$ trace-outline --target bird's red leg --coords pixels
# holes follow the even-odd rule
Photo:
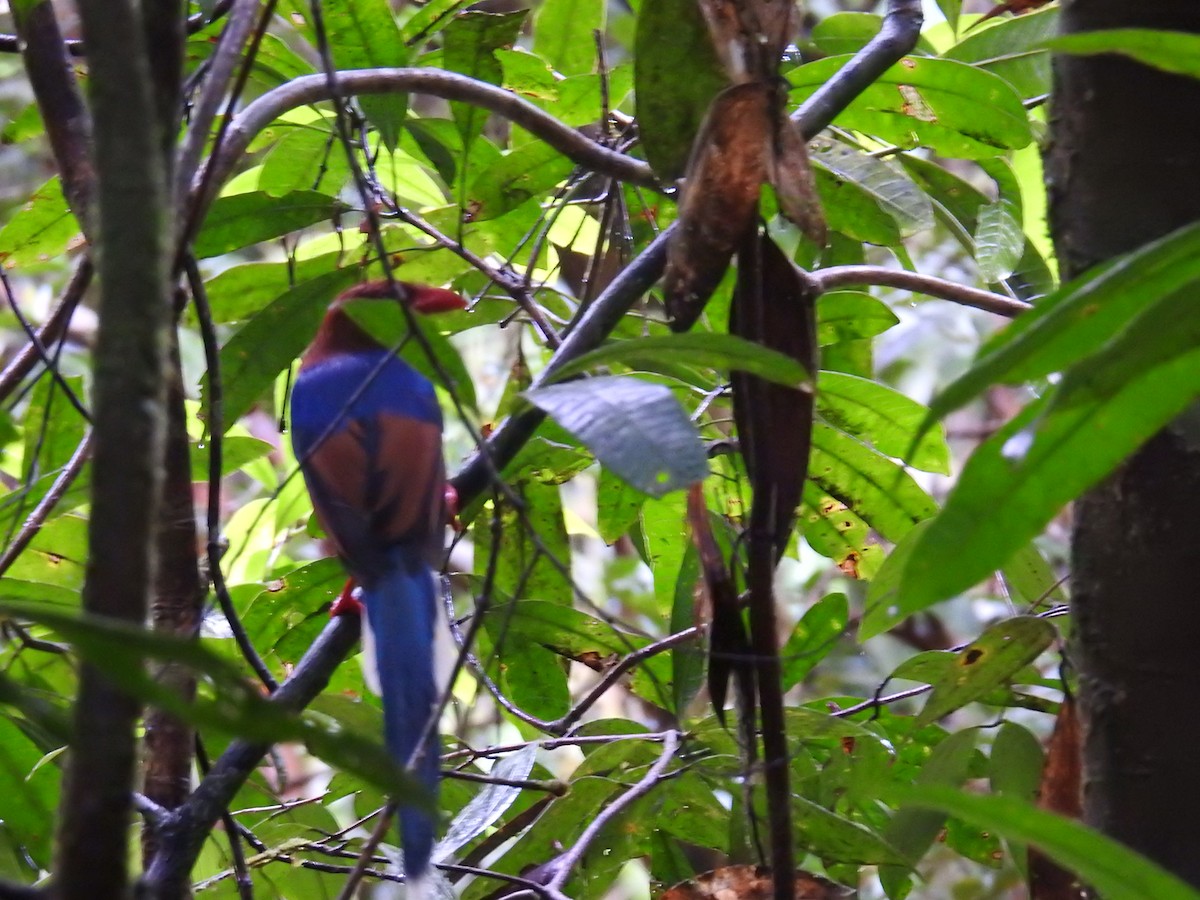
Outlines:
[[[341,592],[331,606],[330,613],[331,617],[350,614],[361,616],[363,611],[362,603],[353,595],[357,586],[355,579],[352,577],[347,579],[346,583]]]
[[[463,532],[463,526],[459,518],[460,505],[457,491],[453,485],[447,482],[444,491],[444,497],[447,519],[447,523],[454,531],[457,534]]]

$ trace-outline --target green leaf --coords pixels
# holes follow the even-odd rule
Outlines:
[[[827,860],[867,865],[904,864],[904,858],[899,850],[874,831],[827,809],[800,796],[793,796],[791,803],[796,845]]]
[[[950,735],[935,746],[928,760],[921,768],[915,780],[919,790],[927,790],[936,785],[949,785],[957,787],[967,779],[979,729],[968,728]],[[945,814],[939,811],[908,806],[898,810],[884,830],[883,837],[900,851],[910,865],[915,865],[932,845],[941,831],[945,821]],[[890,896],[897,896],[896,887],[908,878],[908,868],[886,867],[879,873],[885,889]]]
[[[321,0],[328,39],[335,66],[339,69],[361,69],[406,66],[411,54],[402,38],[387,0]],[[379,132],[384,143],[390,150],[395,148],[407,110],[407,94],[392,92],[359,97],[358,102],[366,116]],[[338,155],[345,155],[339,148]]]
[[[817,299],[818,344],[823,347],[838,343],[870,338],[882,333],[899,322],[899,318],[884,302],[864,292],[838,290],[826,293]]]
[[[54,830],[54,815],[59,792],[60,772],[56,765],[41,765],[43,753],[8,715],[0,715],[0,794],[5,798],[3,824],[13,839],[39,868],[46,869],[51,865]]]
[[[811,38],[815,46],[826,55],[842,55],[856,53],[878,34],[882,26],[882,18],[878,15],[861,12],[839,12],[822,18],[812,27]]]
[[[13,616],[41,623],[68,640],[85,659],[99,669],[118,686],[143,701],[162,708],[190,724],[268,744],[292,740],[305,742],[311,751],[328,762],[355,773],[406,802],[423,803],[424,790],[396,764],[382,745],[308,714],[294,714],[263,698],[246,679],[242,671],[198,642],[160,634],[105,617],[69,614],[36,603],[0,602],[0,609]],[[145,661],[179,663],[208,678],[213,683],[214,694],[186,698],[156,680],[145,670]]]
[[[1132,320],[1147,313],[1149,306],[1178,294],[1188,294],[1200,277],[1200,224],[1192,224],[1072,281],[1038,303],[1034,309],[1015,320],[970,369],[930,403],[930,419],[940,418],[969,402],[994,383],[1025,383],[1062,371],[1127,331]],[[1151,354],[1159,341],[1152,340]],[[1160,341],[1176,335],[1160,335]]]
[[[1045,753],[1039,740],[1025,727],[1007,720],[1001,726],[994,739],[989,760],[989,779],[993,791],[1031,802],[1036,799],[1045,760]]]
[[[552,100],[557,99],[558,93],[557,84],[553,70],[544,60],[528,51],[516,48],[510,50],[501,48],[495,51],[496,58],[501,62],[503,69],[503,86],[508,90],[530,99]]]
[[[227,429],[251,408],[256,401],[268,392],[277,376],[289,366],[312,339],[329,303],[344,289],[355,283],[358,276],[354,269],[334,271],[301,284],[281,295],[233,334],[221,349],[224,421]],[[206,395],[209,390],[206,379],[201,391]]]
[[[861,131],[904,148],[927,146],[945,157],[983,159],[1026,146],[1032,140],[1028,117],[1015,91],[1000,77],[953,60],[905,57],[867,88],[833,121],[836,125]],[[792,102],[803,102],[849,61],[849,57],[833,57],[800,66],[789,74]]]
[[[496,164],[477,170],[465,197],[465,203],[472,221],[481,221],[501,216],[526,203],[540,204],[554,188],[569,176],[574,167],[573,163],[554,148],[536,141],[521,146],[503,155]]]
[[[706,655],[701,639],[697,639],[671,649],[672,677],[674,689],[673,708],[677,716],[683,717],[704,683]],[[671,610],[670,623],[670,633],[678,633],[696,624],[695,617],[697,583],[701,576],[699,554],[693,542],[689,541],[686,546],[677,581]]]
[[[867,587],[865,610],[859,628],[860,643],[889,630],[932,603],[914,604],[912,594],[901,590],[902,576],[915,547],[930,524],[928,520],[918,524],[897,543]]]
[[[934,217],[928,198],[900,167],[834,141],[818,141],[813,144],[810,156],[830,227],[856,239],[878,244],[889,244],[934,226]]]
[[[1062,604],[1067,603],[1067,598],[1061,586],[1061,580],[1057,577],[1033,541],[1016,552],[1001,569],[1014,601],[1028,606]]]
[[[350,178],[349,166],[343,149],[333,138],[332,128],[299,127],[287,130],[264,159],[257,186],[263,192],[274,198],[284,197],[292,193],[310,190],[332,195],[340,191]]]
[[[314,191],[295,191],[277,199],[262,191],[256,191],[220,197],[214,202],[194,245],[197,258],[208,258],[241,249],[319,223],[336,219],[348,207],[332,196]]]
[[[897,541],[916,524],[936,512],[937,506],[924,490],[901,467],[852,438],[821,423],[816,423],[813,428],[809,478],[813,483],[843,504],[887,539]]]
[[[698,6],[691,0],[645,0],[638,11],[634,55],[634,79],[639,135],[647,160],[656,174],[667,183],[684,175],[693,143],[713,99],[728,83]]]
[[[945,17],[952,31],[957,32],[959,19],[962,5],[962,0],[937,0],[938,7]]]
[[[502,47],[508,48],[514,44],[527,14],[527,9],[509,13],[496,14],[479,11],[468,11],[454,17],[444,30],[443,61],[448,70],[493,84],[499,84],[502,79],[503,71],[493,52]],[[490,114],[470,104],[455,102],[449,104],[464,147],[469,152],[482,130]]]
[[[610,343],[582,355],[554,373],[554,381],[561,381],[600,366],[618,364],[634,369],[644,366],[656,371],[666,361],[675,360],[687,364],[748,372],[768,381],[788,387],[811,390],[810,377],[801,364],[791,357],[734,335],[700,332],[644,337]]]
[[[54,177],[41,186],[9,219],[0,231],[0,265],[7,269],[22,268],[45,262],[62,255],[80,232],[79,224],[67,207],[58,177]]]
[[[835,372],[821,372],[816,399],[816,408],[825,422],[854,437],[867,441],[883,454],[898,458],[907,455],[909,464],[918,469],[941,474],[949,474],[949,450],[942,432],[931,429],[922,434],[916,448],[912,445],[927,412],[923,406],[905,395],[879,382]]]
[[[1033,660],[1052,644],[1057,633],[1050,621],[1030,616],[1018,616],[996,623],[960,652],[944,679],[934,684],[932,692],[916,720],[917,727],[933,722],[988,693]]]
[[[1055,51],[1079,55],[1090,55],[1106,53],[1119,53],[1146,65],[1174,74],[1200,79],[1200,35],[1184,32],[1148,29],[1129,28],[1097,30],[1063,35],[1045,41],[1043,46]]]
[[[255,262],[232,266],[223,270],[205,284],[214,323],[223,324],[248,319],[295,286],[339,269],[342,262],[349,262],[337,251],[294,262]],[[359,271],[357,266],[346,266],[349,271]]]
[[[1018,211],[1010,201],[1003,199],[980,208],[975,236],[976,258],[981,280],[990,283],[1002,281],[1014,272],[1022,256],[1026,243]]]
[[[602,464],[643,492],[656,497],[704,479],[708,470],[706,454],[695,427],[668,388],[630,377],[596,377],[563,384],[551,385],[523,392],[524,397],[547,413],[584,443]]]
[[[1179,879],[1123,845],[1083,825],[1040,810],[1025,801],[1013,797],[970,794],[943,784],[923,784],[910,788],[895,786],[889,790],[889,799],[906,804],[905,809],[937,810],[1011,839],[1034,845],[1060,865],[1072,871],[1108,900],[1145,900],[1148,896],[1160,900],[1198,900],[1200,894]]]
[[[405,45],[410,45],[419,40],[430,38],[447,27],[453,20],[457,12],[468,4],[468,0],[431,0],[415,10],[409,19],[401,26],[400,39]]]
[[[642,505],[647,495],[633,487],[606,468],[602,466],[597,489],[597,529],[605,543],[612,544],[627,534],[637,521]]]
[[[605,0],[545,0],[537,14],[534,27],[534,51],[552,64],[555,70],[566,76],[592,73],[597,67],[597,48],[594,34],[605,32],[606,8]]]
[[[787,691],[802,681],[834,648],[848,626],[849,618],[847,595],[840,593],[830,593],[812,605],[797,623],[780,654],[783,690]]]
[[[1010,556],[1035,537],[1062,506],[1105,477],[1200,395],[1200,350],[1195,350],[1137,371],[1121,365],[1121,352],[1110,353],[1078,375],[1070,374],[1055,394],[1031,405],[976,450],[942,510],[918,543],[903,573],[902,590],[910,593],[912,603],[927,605],[964,590],[1007,562]],[[1117,337],[1117,352],[1130,348],[1126,357],[1146,364],[1145,355],[1154,353],[1155,345],[1170,340],[1197,341],[1197,321],[1164,333],[1156,326]],[[1148,347],[1131,346],[1138,339],[1151,341]],[[1003,505],[1005,516],[994,514]]]
[[[967,63],[1004,78],[1024,100],[1049,94],[1051,73],[1050,54],[1042,45],[1043,41],[1057,33],[1059,11],[1056,6],[1010,18],[993,20],[994,24],[971,33],[943,54],[945,58]]]

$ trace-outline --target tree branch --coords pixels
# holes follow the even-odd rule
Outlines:
[[[473,104],[505,118],[539,138],[580,165],[625,181],[656,189],[660,187],[646,163],[608,149],[509,91],[459,74],[430,68],[396,68],[342,71],[337,74],[338,89],[346,95],[398,92],[415,92]],[[199,211],[205,210],[257,134],[282,114],[294,108],[332,99],[332,90],[325,75],[311,75],[298,78],[257,98],[234,119],[217,154],[193,183],[193,201]]]
[[[90,234],[91,203],[95,185],[95,175],[89,153],[91,121],[77,82],[50,0],[42,0],[28,9],[22,4],[14,4],[13,11],[26,70],[60,174],[64,197],[86,234]]]
[[[97,174],[97,241],[99,245],[100,319],[94,363],[94,441],[87,575],[82,598],[85,613],[140,624],[145,621],[152,580],[152,548],[159,494],[163,415],[163,353],[169,308],[167,273],[169,223],[161,144],[141,18],[131,0],[81,0],[79,7],[90,56],[89,88],[95,135],[94,164]],[[74,712],[74,736],[61,801],[60,829],[54,869],[57,895],[67,900],[121,897],[126,891],[131,798],[137,753],[136,726],[141,706],[89,664],[83,664]]]
[[[823,292],[847,286],[872,285],[892,287],[943,299],[996,314],[1010,319],[1031,308],[1029,303],[929,275],[868,265],[847,265],[813,271],[807,275]]]

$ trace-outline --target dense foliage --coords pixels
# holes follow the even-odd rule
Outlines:
[[[442,723],[445,890],[480,899],[534,867],[568,897],[643,896],[727,863],[759,862],[767,843],[761,767],[749,760],[733,704],[722,722],[705,691],[705,534],[742,587],[750,493],[729,388],[732,371],[816,394],[807,482],[775,582],[797,866],[872,895],[995,896],[1025,878],[1029,842],[1114,896],[1194,896],[1146,861],[1035,805],[1049,738],[1071,728],[1062,510],[1200,394],[1194,299],[1200,232],[1187,228],[1081,281],[1061,286],[1046,229],[1039,149],[1056,7],[978,27],[949,0],[910,51],[854,96],[808,147],[829,238],[818,248],[762,200],[766,233],[815,279],[820,372],[727,333],[734,277],[724,278],[690,332],[672,333],[655,283],[693,138],[724,77],[692,0],[643,0],[631,9],[597,0],[556,0],[486,12],[449,0],[393,10],[387,0],[280,0],[238,57],[234,115],[205,122],[203,164],[179,215],[191,271],[178,331],[202,572],[211,582],[198,635],[142,631],[78,614],[87,561],[91,369],[87,248],[58,176],[34,184],[49,157],[43,118],[15,61],[4,66],[5,164],[26,191],[8,196],[0,234],[11,367],[0,375],[4,554],[0,559],[0,876],[31,883],[50,870],[68,714],[82,657],[139,698],[197,727],[201,783],[211,764],[225,774],[224,826],[181,857],[199,894],[316,897],[339,892],[389,796],[407,790],[380,747],[381,712],[357,665],[317,651],[355,625],[327,617],[345,574],[324,545],[284,430],[293,367],[333,295],[367,276],[451,286],[470,300],[469,310],[436,317],[414,341],[400,320],[363,312],[363,323],[437,382],[447,415],[447,460],[462,502],[446,561],[445,674],[453,675]],[[818,3],[783,63],[788,111],[805,110],[881,29],[882,15],[837,10]],[[201,101],[231,19],[225,4],[199,4],[186,47],[186,91]],[[1134,48],[1147,63],[1185,69],[1190,45],[1164,36],[1063,45],[1074,53]],[[318,673],[310,702],[264,698],[293,672]],[[198,677],[194,700],[157,672],[179,666]],[[367,879],[395,879],[387,846],[368,860]]]

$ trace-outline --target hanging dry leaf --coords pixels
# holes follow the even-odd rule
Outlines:
[[[735,585],[712,531],[702,486],[696,483],[688,491],[687,517],[701,564],[701,574],[710,606],[708,675],[707,683],[713,708],[720,722],[725,725],[725,704],[730,676],[735,678],[737,706],[747,752],[754,758],[755,686],[751,649],[742,614]]]
[[[797,124],[786,115],[781,102],[778,107],[772,152],[769,156],[769,177],[777,196],[781,214],[794,224],[818,247],[824,247],[826,240],[826,224],[808,157],[806,142]]]
[[[1038,793],[1038,807],[1077,821],[1082,813],[1082,735],[1074,698],[1068,694],[1063,699],[1048,747]],[[1073,873],[1060,867],[1033,847],[1029,847],[1030,900],[1082,900],[1086,895],[1084,888]]]
[[[696,321],[725,272],[740,240],[755,224],[759,194],[767,169],[768,136],[771,128],[771,91],[763,84],[749,83],[730,87],[717,96],[696,139],[679,213],[679,231],[669,247],[664,283],[664,298],[673,331],[686,331]]]
[[[713,44],[728,76],[735,83],[750,81],[770,83],[777,75],[782,54],[793,36],[796,7],[790,0],[699,0],[699,6],[709,29]]]
[[[771,869],[762,866],[734,865],[704,873],[691,880],[679,883],[661,894],[659,900],[771,900],[774,891]],[[802,871],[796,871],[794,882],[794,900],[843,900],[857,896],[857,891],[824,878]]]
[[[752,532],[756,524],[771,535],[777,560],[786,547],[806,476],[811,436],[814,398],[812,387],[797,389],[771,383],[742,371],[732,373],[734,415],[742,453],[753,489]],[[792,262],[766,233],[749,238],[739,256],[738,279],[731,308],[730,333],[795,358],[813,378],[817,368],[815,295]]]

